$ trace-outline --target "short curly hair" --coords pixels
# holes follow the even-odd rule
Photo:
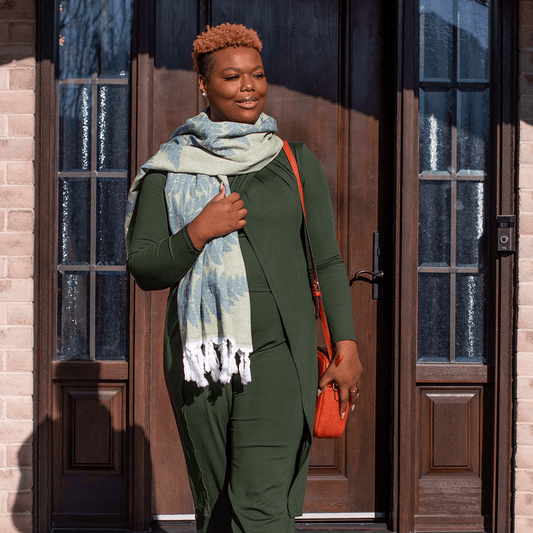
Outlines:
[[[260,53],[262,49],[262,43],[256,31],[248,28],[241,24],[236,24],[224,23],[214,27],[207,26],[203,32],[199,35],[193,43],[193,51],[192,55],[194,62],[194,70],[208,79],[212,60],[211,54],[218,50],[230,47],[237,47],[242,46],[254,48]]]

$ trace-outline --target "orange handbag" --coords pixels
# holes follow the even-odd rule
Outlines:
[[[283,147],[297,180],[304,218],[304,222],[313,270],[312,294],[315,306],[316,318],[320,318],[326,342],[326,348],[317,347],[318,369],[319,379],[323,375],[333,360],[333,345],[323,306],[322,295],[317,275],[317,271],[312,250],[306,216],[303,192],[298,166],[293,153],[287,141],[283,141]],[[339,438],[343,433],[346,425],[349,408],[347,406],[345,417],[341,419],[338,393],[335,383],[329,383],[316,401],[315,417],[313,435],[319,438]],[[342,358],[340,354],[333,364],[338,365]]]

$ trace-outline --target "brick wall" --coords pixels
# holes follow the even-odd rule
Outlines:
[[[35,8],[33,0],[0,0],[0,532],[31,532],[32,488],[32,457],[33,407],[32,403],[33,383],[33,280],[34,169],[35,49]]]

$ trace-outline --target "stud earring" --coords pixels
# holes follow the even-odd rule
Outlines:
[[[202,92],[202,96],[205,97],[207,96],[205,92]]]

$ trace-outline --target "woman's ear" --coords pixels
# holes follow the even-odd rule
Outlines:
[[[206,78],[202,75],[199,75],[198,78],[199,88],[202,94],[203,93],[207,93],[207,82]]]

